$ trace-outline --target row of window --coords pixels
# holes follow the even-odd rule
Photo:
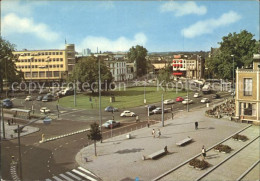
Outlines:
[[[22,56],[30,56],[45,55],[63,55],[63,52],[32,52],[30,53],[23,53],[17,54],[15,55]]]
[[[244,78],[244,96],[252,96],[252,89],[253,91],[252,82],[252,78]]]
[[[60,64],[56,65],[48,65],[50,66],[46,65],[44,66],[36,65],[32,65],[32,68],[63,68],[63,64]],[[26,68],[30,69],[31,68],[30,65],[27,65],[23,66],[17,66],[18,69],[28,69]]]
[[[240,103],[240,105],[241,115],[256,116],[256,112],[257,108],[255,103]]]
[[[48,60],[46,59],[21,59],[19,60],[15,61],[17,62],[45,62]],[[63,58],[50,58],[49,60],[51,63],[51,61],[53,62],[58,61],[56,62],[60,61],[63,61]]]
[[[25,72],[25,77],[27,78],[31,78],[31,76],[32,74],[32,78],[41,77],[41,78],[46,77],[60,77],[61,74],[60,73],[62,72],[58,71],[52,71],[54,72],[50,71],[49,72],[47,71],[45,72],[43,71],[39,72],[31,72],[33,73],[29,72]]]

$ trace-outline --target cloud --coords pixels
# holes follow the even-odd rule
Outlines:
[[[39,1],[23,2],[19,0],[11,0],[9,1],[5,0],[3,1],[2,2],[2,7],[1,9],[3,14],[15,13],[19,15],[28,16],[32,15],[33,12],[35,7],[45,5],[49,3],[45,1]]]
[[[217,19],[210,19],[202,21],[199,21],[192,25],[187,28],[183,29],[182,32],[183,36],[187,38],[193,38],[200,35],[213,33],[213,31],[217,28],[231,24],[236,22],[241,19],[241,16],[235,12],[233,11],[229,11],[231,12],[225,13],[220,17]]]
[[[89,48],[93,51],[95,51],[97,48],[103,52],[106,51],[127,51],[133,46],[138,45],[136,44],[144,46],[146,44],[147,40],[147,38],[145,34],[141,33],[137,33],[132,40],[124,37],[119,37],[119,38],[115,40],[111,40],[107,38],[103,37],[100,37],[88,36],[83,40],[78,49],[80,52],[82,49]]]
[[[17,15],[13,13],[10,13],[3,17],[2,22],[2,33],[6,35],[14,33],[18,33],[22,34],[29,33],[33,34],[39,38],[50,42],[56,41],[59,37],[58,33],[51,31],[47,25],[43,23],[36,23],[30,18],[21,18],[17,16]]]
[[[168,2],[164,4],[160,7],[160,11],[163,12],[173,12],[175,16],[182,16],[192,14],[203,15],[207,13],[207,8],[204,6],[199,6],[194,2],[189,1],[189,2],[184,3],[172,2]]]

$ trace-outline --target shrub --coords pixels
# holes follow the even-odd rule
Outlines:
[[[216,146],[213,148],[221,152],[230,153],[231,151],[231,147],[227,146],[229,145],[224,145],[220,144]]]
[[[197,168],[204,169],[209,167],[209,163],[204,160],[200,160],[195,158],[196,159],[192,159],[189,163],[189,165]]]
[[[232,138],[236,140],[247,141],[248,139],[245,135],[241,135],[237,134],[232,137]]]

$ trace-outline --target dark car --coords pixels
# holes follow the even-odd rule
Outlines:
[[[13,104],[11,100],[9,99],[5,99],[1,102],[3,103],[3,107],[6,108],[12,108],[13,106]]]
[[[105,108],[105,111],[108,112],[114,112],[112,111],[117,112],[118,110],[118,109],[111,106],[109,106]]]
[[[42,99],[42,102],[46,102],[51,101],[54,99],[54,96],[50,94],[45,95]]]
[[[215,94],[211,97],[214,99],[216,99],[220,98],[220,95],[219,94]]]
[[[150,111],[151,111],[157,108],[155,105],[148,105],[149,112]]]
[[[35,99],[38,101],[42,101],[43,97],[44,96],[39,96]]]

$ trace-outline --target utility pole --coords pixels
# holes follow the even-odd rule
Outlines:
[[[164,100],[164,95],[162,93],[162,127],[164,127],[164,102],[163,104]]]

